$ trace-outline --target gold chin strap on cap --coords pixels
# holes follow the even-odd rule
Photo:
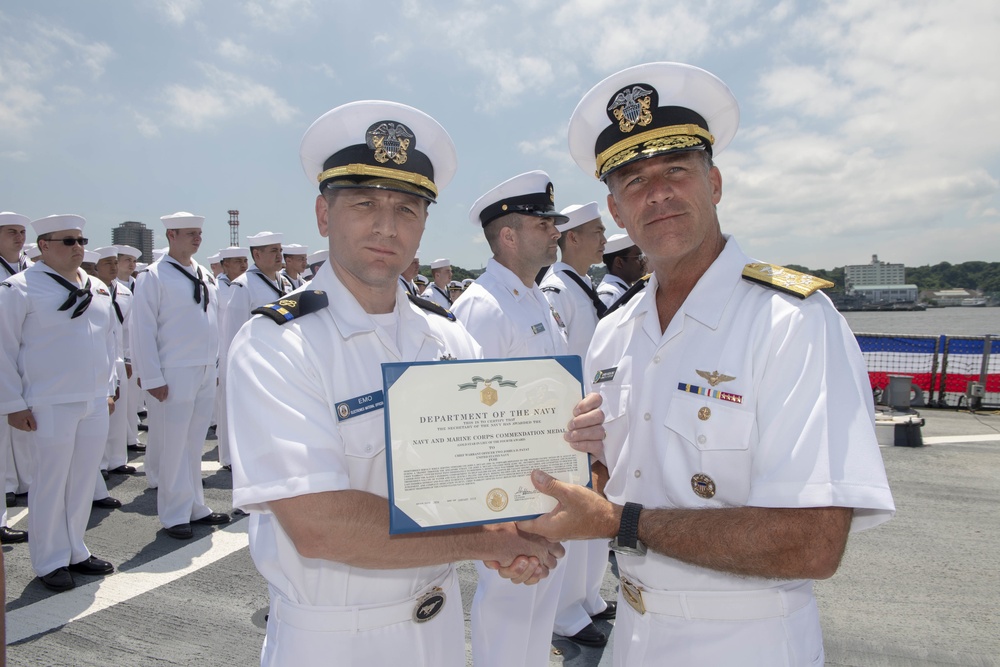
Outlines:
[[[596,156],[596,176],[600,178],[613,168],[638,156],[642,153],[655,153],[670,149],[689,148],[707,143],[714,144],[714,136],[706,130],[694,124],[683,124],[657,128],[641,133],[618,142]],[[642,151],[635,149],[642,144]]]
[[[386,182],[366,181],[363,184],[375,187],[379,185],[410,191],[425,196],[416,190],[420,188],[431,193],[436,198],[438,191],[433,181],[420,174],[390,168],[359,164],[349,164],[325,170],[316,179],[321,183],[327,180],[337,178],[343,178],[348,180],[352,177],[364,177],[381,180]]]

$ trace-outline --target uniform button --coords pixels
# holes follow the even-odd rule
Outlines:
[[[661,361],[661,357],[658,355],[653,358],[653,362],[655,363],[659,363]]]
[[[709,419],[711,415],[711,410],[707,407],[701,407],[697,413],[700,420],[705,421]]]
[[[641,477],[641,471],[637,469],[637,470],[634,471],[634,477],[638,478]]]
[[[707,440],[707,438],[703,435],[699,435],[697,439],[698,443],[701,444],[705,444]]]
[[[372,446],[370,445],[366,445],[365,450],[367,452],[371,452],[372,450]]]
[[[643,416],[644,420],[648,421],[652,418],[651,417],[650,413],[645,413]]]

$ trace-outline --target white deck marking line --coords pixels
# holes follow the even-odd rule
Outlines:
[[[984,434],[982,435],[946,436],[934,436],[922,438],[925,444],[955,444],[979,442],[988,442],[995,441],[1000,442],[1000,434]]]
[[[96,581],[50,597],[6,613],[7,644],[11,644],[60,627],[141,595],[190,574],[248,546],[247,521],[239,521],[156,559],[130,570],[118,572]]]

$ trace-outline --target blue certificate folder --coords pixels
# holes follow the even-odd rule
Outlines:
[[[485,425],[493,417],[504,414],[504,398],[519,390],[523,408],[525,398],[534,402],[542,391],[540,406],[547,404],[544,399],[552,399],[552,392],[546,389],[544,379],[518,387],[518,378],[544,375],[540,368],[551,365],[538,362],[555,362],[565,373],[563,377],[570,376],[577,383],[567,382],[568,389],[555,399],[563,409],[571,398],[573,406],[583,395],[582,364],[580,356],[535,357],[512,359],[482,359],[388,363],[382,364],[384,405],[385,443],[390,514],[390,534],[401,534],[530,519],[539,516],[539,512],[510,516],[523,496],[542,496],[531,487],[527,489],[521,486],[507,494],[501,489],[491,489],[481,504],[476,497],[448,499],[447,503],[458,500],[458,505],[445,504],[444,496],[468,485],[451,483],[447,476],[450,470],[471,470],[466,466],[471,464],[488,479],[494,471],[503,476],[498,467],[504,463],[491,463],[489,459],[482,461],[487,455],[457,454],[470,457],[434,467],[434,474],[444,478],[439,487],[426,488],[422,493],[437,497],[425,498],[423,505],[439,505],[443,510],[440,522],[437,518],[429,523],[425,514],[416,518],[410,515],[424,510],[402,509],[397,503],[394,463],[399,468],[397,472],[404,475],[410,473],[414,458],[415,444],[427,442],[397,438],[398,443],[408,443],[409,456],[396,452],[392,437],[393,408],[410,416],[415,411],[420,413],[420,406],[433,401],[434,409],[449,410],[449,402],[469,404],[473,398],[479,412],[462,414],[459,418],[479,414],[484,428],[468,427],[461,425],[438,427],[450,430],[448,439],[468,440],[470,447],[480,439],[500,438],[511,435],[510,431],[494,435]],[[463,502],[475,507],[484,503],[491,511],[477,510],[493,515],[477,520],[466,520],[448,515],[449,510],[455,511]],[[434,370],[434,385],[408,386],[424,377],[428,369],[421,369],[407,377],[407,372],[414,368],[427,366],[449,367],[440,371]],[[534,437],[558,437],[565,445],[567,454],[576,454],[552,428],[540,435],[540,431],[527,432]],[[586,480],[579,478],[578,483],[591,487],[588,457],[585,475]],[[463,382],[457,382],[444,378],[438,384],[438,375],[452,378],[460,376]],[[563,430],[573,414],[568,414],[561,424]],[[392,387],[404,379],[393,398]],[[521,414],[524,410],[509,410],[505,413]],[[500,516],[499,505],[508,514]],[[420,444],[423,448],[436,446],[433,444]],[[509,428],[531,428],[513,425]],[[523,435],[523,430],[512,435]],[[566,457],[548,457],[554,460]],[[503,375],[496,373],[499,368]],[[553,419],[557,413],[553,409]]]

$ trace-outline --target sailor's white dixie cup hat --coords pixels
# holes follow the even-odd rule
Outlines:
[[[276,233],[268,231],[264,231],[253,235],[247,236],[247,242],[249,247],[259,247],[282,243],[283,237],[283,233]]]
[[[125,245],[119,245],[115,247],[117,247],[119,255],[126,255],[131,257],[137,259],[142,255],[141,251],[131,246]]]
[[[548,174],[540,169],[518,175],[503,182],[486,193],[473,204],[469,214],[470,222],[477,227],[485,227],[494,220],[508,214],[513,213],[538,217],[552,217],[558,225],[567,221],[568,217],[556,211],[554,203],[554,187]]]
[[[240,258],[249,259],[250,256],[249,249],[236,246],[231,246],[221,249],[219,252],[220,261],[225,259]]]
[[[203,216],[197,215],[187,212],[181,211],[160,218],[166,229],[186,229],[191,228],[202,229],[205,218]]]
[[[677,151],[707,150],[712,156],[720,153],[734,137],[739,123],[739,106],[728,86],[713,74],[692,65],[669,62],[654,62],[631,67],[610,76],[593,87],[581,100],[571,116],[568,131],[569,148],[574,161],[587,173],[603,180],[615,170],[629,163]]]
[[[561,224],[556,225],[557,231],[564,232],[570,230],[592,221],[600,219],[600,213],[597,201],[582,205],[576,204],[564,208],[560,213],[568,218],[566,222]]]
[[[308,246],[297,244],[283,244],[282,253],[285,255],[301,255],[308,256],[309,252]]]
[[[300,148],[300,159],[307,178],[319,185],[320,190],[342,188],[377,188],[414,194],[434,203],[440,190],[452,180],[457,167],[457,154],[453,141],[441,125],[428,115],[407,105],[387,101],[369,100],[349,103],[330,110],[313,123],[303,137]]]
[[[0,226],[14,226],[24,228],[26,228],[30,220],[27,216],[12,212],[0,212]]]
[[[61,231],[76,230],[81,232],[86,224],[86,220],[81,216],[73,214],[57,214],[31,221],[32,228],[37,236]]]
[[[612,255],[632,247],[635,244],[626,233],[621,233],[610,236],[607,240],[603,255]]]
[[[433,269],[446,268],[451,266],[451,261],[447,258],[442,258],[434,260],[430,263],[430,268]]]

